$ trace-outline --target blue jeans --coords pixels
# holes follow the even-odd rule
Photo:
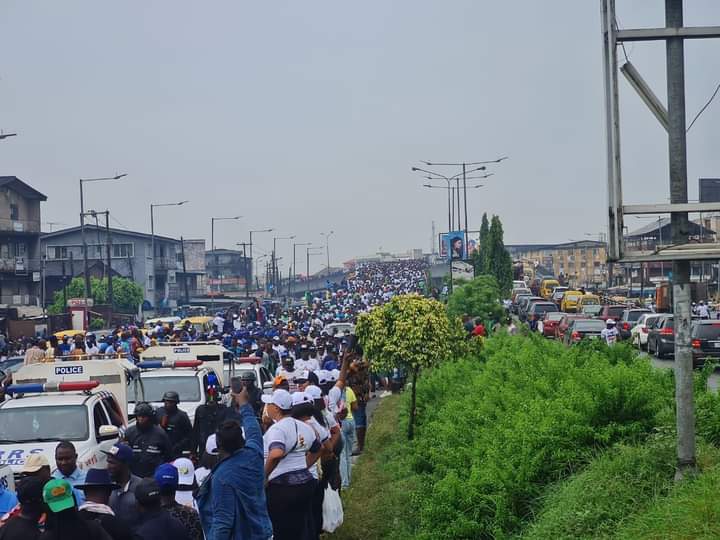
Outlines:
[[[344,446],[340,458],[340,463],[341,487],[345,488],[349,487],[351,479],[351,458],[356,437],[355,426],[355,421],[346,419],[342,421],[342,437]]]

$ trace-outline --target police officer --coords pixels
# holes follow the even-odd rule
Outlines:
[[[256,384],[256,375],[254,371],[248,370],[242,370],[240,377],[244,387],[247,388],[248,394],[248,402],[252,407],[259,419],[261,417],[263,408],[264,406],[261,399],[263,392]]]
[[[155,411],[149,403],[141,402],[136,405],[134,412],[136,420],[136,424],[128,429],[125,434],[125,440],[133,452],[133,459],[130,467],[132,474],[142,478],[152,477],[157,466],[172,459],[172,443],[164,430],[155,424]]]
[[[180,402],[179,394],[175,391],[167,391],[163,396],[163,406],[157,410],[158,423],[163,430],[167,433],[172,445],[172,457],[175,458],[182,456],[183,452],[190,452],[193,447],[193,432],[192,425],[187,414],[178,408],[179,400]]]

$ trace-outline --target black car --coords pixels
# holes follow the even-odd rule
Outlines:
[[[716,320],[694,320],[691,327],[691,340],[693,363],[693,367],[703,367],[706,358],[720,358],[720,321]]]
[[[606,326],[605,322],[599,319],[573,319],[570,323],[566,331],[565,331],[563,340],[566,345],[573,345],[585,339],[599,339],[603,330]]]
[[[626,340],[630,339],[631,335],[631,331],[639,319],[642,314],[652,312],[651,310],[644,308],[636,308],[632,309],[625,309],[620,319],[617,323],[617,327],[620,333],[621,339]]]
[[[530,308],[532,303],[539,302],[546,302],[545,298],[532,296],[530,297],[523,297],[520,302],[518,308],[518,315],[520,320],[524,322],[527,321],[527,313]]]
[[[649,354],[654,354],[657,358],[661,359],[670,354],[674,354],[674,320],[672,315],[668,315],[659,317],[648,324],[648,334],[647,349]]]
[[[530,320],[536,319],[537,320],[542,320],[546,313],[554,312],[558,312],[559,310],[558,306],[555,303],[547,301],[538,301],[530,304],[529,309],[527,313],[527,319]]]

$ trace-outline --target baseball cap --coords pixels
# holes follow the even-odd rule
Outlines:
[[[39,504],[43,502],[43,488],[45,481],[38,477],[26,477],[20,481],[17,487],[17,495],[18,501],[22,504]]]
[[[157,467],[154,474],[155,481],[160,489],[167,488],[171,488],[176,489],[178,485],[179,474],[177,469],[173,464],[164,463]]]
[[[305,403],[312,403],[312,398],[304,393],[299,391],[295,392],[291,395],[292,399],[292,407]]]
[[[75,507],[75,502],[71,485],[65,479],[53,479],[46,483],[43,489],[43,498],[52,512],[56,513]]]
[[[115,459],[123,463],[128,464],[132,462],[133,458],[133,454],[132,450],[128,445],[121,443],[116,443],[107,451],[101,451],[106,455]]]
[[[178,458],[171,464],[177,469],[178,475],[178,485],[189,486],[193,485],[195,469],[191,460],[187,458]]]
[[[322,392],[320,388],[316,386],[312,385],[310,385],[305,389],[304,393],[312,399],[317,400],[322,398]]]
[[[49,467],[49,463],[47,458],[42,454],[32,454],[27,457],[20,473],[26,474],[29,473],[34,473],[40,470],[41,468],[46,466]]]
[[[160,488],[154,479],[146,478],[138,484],[135,490],[135,497],[138,503],[142,505],[152,505],[160,502]]]
[[[606,320],[606,324],[610,325],[614,325],[617,323],[612,319],[610,318]]]
[[[327,383],[331,380],[329,376],[329,373],[325,370],[318,370],[314,373],[317,375],[318,379],[318,384],[322,385]]]
[[[303,370],[297,377],[296,375],[295,381],[298,383],[306,382],[308,380],[310,372],[307,370]]]
[[[212,455],[218,455],[218,450],[216,436],[214,433],[207,437],[205,448],[205,453]]]
[[[261,399],[263,403],[270,404],[274,404],[282,410],[286,411],[292,409],[292,399],[291,395],[288,391],[281,389],[277,389],[270,395],[262,395]]]

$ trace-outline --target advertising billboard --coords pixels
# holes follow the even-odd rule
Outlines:
[[[447,234],[444,242],[446,249],[446,257],[450,260],[462,260],[466,258],[466,250],[465,231],[452,231]]]

